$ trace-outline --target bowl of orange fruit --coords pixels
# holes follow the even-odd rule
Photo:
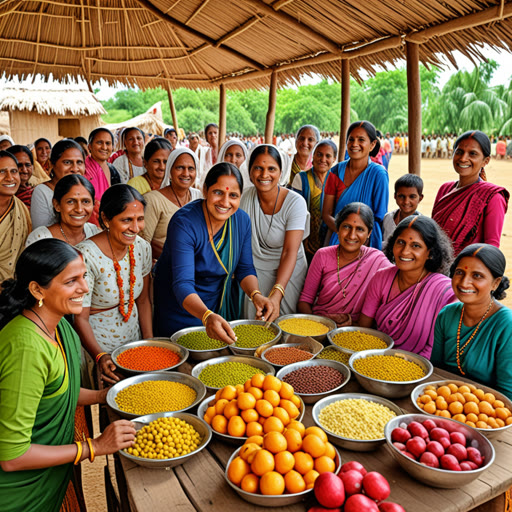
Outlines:
[[[301,421],[304,415],[305,409],[304,403],[300,397],[294,393],[293,387],[272,375],[256,374],[242,385],[232,386],[226,386],[217,391],[214,397],[207,398],[199,405],[197,415],[211,426],[214,435],[225,441],[236,444],[241,444],[254,435],[261,435],[274,430],[282,432],[294,420]]]
[[[458,380],[444,380],[424,383],[416,387],[411,393],[411,399],[414,405],[421,413],[448,418],[461,422],[477,430],[489,438],[496,438],[512,426],[512,401],[503,394],[488,387],[480,384],[474,384]]]
[[[321,473],[328,472],[337,473],[341,466],[341,457],[336,448],[328,441],[326,433],[320,428],[315,426],[307,428],[301,422],[293,420],[282,432],[270,431],[261,436],[252,436],[238,449],[232,454],[226,466],[225,477],[229,485],[245,500],[253,504],[266,507],[276,507],[289,505],[300,502],[311,494],[316,479]]]

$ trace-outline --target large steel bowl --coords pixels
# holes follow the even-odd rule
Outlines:
[[[206,393],[206,389],[203,383],[198,379],[189,375],[178,372],[150,372],[127,378],[118,382],[109,389],[106,401],[108,406],[119,415],[125,418],[134,419],[141,416],[140,414],[134,414],[121,410],[117,405],[115,398],[120,391],[132,385],[148,381],[162,381],[162,380],[181,383],[190,387],[196,391],[196,398],[193,403],[181,410],[171,412],[183,412],[192,408],[202,401]],[[156,411],[155,414],[161,414],[169,411]]]
[[[268,358],[267,360],[266,354],[274,347],[272,346],[273,347],[268,347],[261,355],[262,359],[270,364],[278,370],[285,367],[290,365],[281,365],[271,362]],[[288,348],[290,347],[299,348],[303,345],[299,343],[283,343],[274,348]],[[314,358],[315,358],[316,354],[314,353],[310,353],[311,355],[310,359],[306,360],[308,361]],[[305,353],[309,351],[304,349]],[[296,364],[294,363],[289,363],[292,364]]]
[[[266,347],[270,347],[278,343],[282,336],[282,331],[275,323],[271,323],[268,328],[270,330],[274,333],[274,338],[268,342],[264,343],[253,348],[238,347],[236,342],[228,347],[232,353],[236,355],[242,355],[253,356],[258,348],[262,347],[262,351]],[[230,322],[231,327],[233,328],[240,325],[257,325],[262,326],[266,325],[266,322],[261,320],[239,320]]]
[[[229,353],[228,345],[224,345],[224,346],[217,349],[197,350],[192,349],[188,349],[190,359],[197,361],[204,361],[212,358],[230,354]],[[206,332],[205,327],[189,327],[176,332],[171,336],[170,340],[178,345],[182,346],[179,342],[180,337],[191,332],[201,331]]]
[[[238,356],[232,355],[230,356],[225,356],[219,357],[202,362],[193,367],[191,374],[198,379],[203,369],[209,366],[227,362],[234,362],[243,363],[262,370],[266,374],[276,375],[273,366],[259,358],[250,356]],[[215,393],[219,388],[209,386],[205,385],[208,390]]]
[[[319,418],[320,413],[323,408],[331,404],[340,400],[353,399],[362,399],[384,405],[397,415],[401,415],[402,411],[397,405],[383,398],[376,396],[358,393],[345,393],[343,394],[331,395],[317,402],[314,406],[312,412],[313,419],[316,425],[326,431],[329,441],[333,444],[349,450],[363,452],[376,450],[380,446],[385,443],[385,438],[384,434],[381,438],[370,440],[362,440],[347,438],[336,434],[330,431],[320,423]]]
[[[437,417],[432,418],[436,425],[445,429],[449,432],[462,432],[470,444],[479,449],[486,462],[481,468],[469,471],[454,471],[429,467],[414,460],[403,454],[392,444],[391,435],[393,429],[403,424],[408,424],[414,421],[422,423],[428,416],[421,414],[408,414],[394,418],[388,422],[385,428],[385,438],[391,455],[410,476],[432,487],[445,488],[461,488],[481,476],[493,463],[495,456],[494,447],[488,439],[474,429],[459,422],[450,419]]]
[[[209,425],[203,420],[192,414],[180,412],[169,412],[165,413],[159,413],[138,417],[133,420],[137,432],[144,426],[157,419],[164,417],[174,417],[185,421],[191,425],[200,435],[202,440],[197,449],[187,455],[166,459],[149,459],[132,455],[122,450],[118,451],[120,455],[137,464],[144,467],[156,469],[161,468],[171,468],[183,464],[193,457],[207,446],[211,440],[212,436],[212,431]]]
[[[336,345],[328,345],[322,349],[315,357],[316,359],[321,360],[335,360],[333,359],[321,358],[322,353],[327,350],[333,350],[339,353],[343,359],[344,360],[337,361],[343,364],[348,365],[348,362],[350,358],[351,354],[344,352],[341,348]]]
[[[172,370],[177,368],[186,361],[189,355],[189,351],[185,348],[172,342],[167,338],[152,338],[143,340],[129,342],[115,349],[111,355],[112,360],[122,373],[128,375],[137,375],[147,373],[146,371],[136,370],[125,367],[120,364],[117,358],[124,352],[127,350],[141,346],[162,347],[172,351],[179,355],[180,361],[176,364],[170,367],[164,368],[160,370],[149,370],[153,372],[163,372]]]
[[[389,398],[400,398],[409,395],[416,386],[429,378],[433,371],[433,366],[429,360],[417,354],[397,349],[385,349],[383,350],[369,350],[357,352],[352,355],[349,360],[349,365],[356,379],[363,388],[370,393]],[[411,381],[400,382],[380,380],[363,375],[354,368],[354,360],[377,355],[388,355],[398,357],[417,364],[424,370],[425,374],[422,378]]]
[[[332,320],[324,316],[304,314],[291,314],[287,315],[284,315],[278,318],[275,322],[281,329],[283,333],[283,339],[284,343],[302,343],[307,336],[298,335],[285,331],[279,324],[280,322],[287,319],[305,319],[315,321],[321,323],[329,328],[329,332],[336,328],[337,324]],[[319,335],[309,336],[317,341],[322,342],[325,340],[328,333]]]
[[[338,345],[334,341],[334,337],[338,334],[350,332],[359,332],[370,335],[374,336],[382,340],[386,343],[388,349],[393,348],[394,342],[392,338],[388,335],[384,333],[374,329],[361,327],[349,326],[347,327],[342,327],[335,329],[327,334],[327,339],[331,345],[337,347],[342,351],[350,355],[356,352],[352,350]]]
[[[466,385],[469,383],[458,380],[440,380],[442,381],[425,382],[416,387],[411,393],[411,400],[416,409],[422,414],[437,417],[437,416],[428,413],[419,407],[417,403],[418,398],[423,394],[424,390],[427,385],[432,385],[437,388],[441,386],[450,384],[452,383],[458,386]],[[484,429],[470,426],[488,438],[493,439],[500,437],[503,433],[512,427],[512,423],[503,427],[490,429]],[[505,407],[512,411],[512,401],[507,396],[484,385],[478,384],[477,387],[485,392],[494,394],[497,399],[502,401],[505,405]]]
[[[305,367],[316,366],[327,366],[335,369],[343,375],[343,382],[338,386],[326,392],[310,394],[294,392],[307,404],[312,404],[326,397],[336,393],[339,393],[342,388],[349,382],[351,374],[350,369],[345,365],[336,361],[317,359],[304,361],[291,364],[284,367],[276,373],[276,377],[282,380],[284,376],[294,371]]]

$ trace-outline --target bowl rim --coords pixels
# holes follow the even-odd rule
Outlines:
[[[223,350],[228,349],[229,345],[225,344],[218,348],[212,348],[199,350],[195,349],[191,349],[184,346],[178,343],[179,338],[184,335],[193,332],[202,331],[206,333],[206,328],[203,326],[190,326],[192,327],[187,327],[173,333],[170,338],[171,342],[172,342],[186,349],[191,353],[196,353],[200,354],[210,352],[218,352]],[[223,343],[219,339],[218,342]],[[188,332],[182,332],[186,330]],[[178,336],[176,335],[181,334]]]
[[[334,342],[332,338],[337,334],[341,332],[354,332],[359,331],[364,333],[370,335],[383,339],[373,333],[378,333],[385,336],[390,340],[391,344],[387,346],[384,350],[389,349],[394,347],[394,340],[387,334],[383,332],[376,329],[364,327],[352,326],[345,326],[343,327],[338,327],[329,332],[327,336],[330,345],[337,347],[342,351],[348,354],[353,354],[359,352],[338,345]],[[379,349],[368,349],[371,350],[381,350]]]
[[[279,325],[279,322],[287,319],[294,318],[299,318],[308,319],[319,322],[328,327],[334,325],[327,333],[309,336],[314,338],[318,336],[326,336],[330,332],[337,327],[337,324],[331,319],[325,316],[321,315],[310,314],[296,313],[278,316],[279,317],[273,321],[279,326],[282,332],[287,334],[296,336],[309,337],[306,336],[295,334],[285,330],[281,327]]]

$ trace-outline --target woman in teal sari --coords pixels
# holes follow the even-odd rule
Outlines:
[[[57,512],[78,510],[76,495],[71,485],[74,462],[77,466],[82,459],[113,453],[132,444],[135,433],[132,422],[121,420],[107,427],[101,437],[74,442],[74,416],[77,405],[88,405],[105,402],[106,391],[93,391],[80,388],[80,340],[63,315],[78,314],[82,308],[82,299],[88,289],[85,279],[85,266],[78,252],[66,242],[52,238],[35,242],[22,253],[16,265],[16,279],[4,280],[0,297],[0,468],[0,503],[3,510],[24,512],[33,511]]]

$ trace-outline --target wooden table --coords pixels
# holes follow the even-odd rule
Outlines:
[[[121,499],[121,509],[133,512],[154,512],[171,509],[177,512],[204,512],[208,511],[223,512],[254,512],[264,510],[243,500],[229,487],[224,478],[225,465],[236,447],[216,440],[214,436],[210,445],[185,464],[172,469],[150,469],[141,467],[116,454],[116,470]],[[409,512],[457,512],[468,511],[504,493],[512,484],[512,431],[508,431],[496,440],[492,440],[496,453],[495,462],[479,479],[460,489],[435,489],[410,478],[392,458],[385,444],[374,452],[353,452],[339,448],[343,463],[354,459],[360,462],[370,471],[374,470],[383,474],[392,486],[389,500],[399,503]],[[462,379],[437,368],[429,380]],[[416,412],[409,398],[394,400],[406,413]],[[306,502],[290,506],[274,509],[275,511],[302,512],[306,510]],[[353,378],[344,388],[342,392],[365,392]],[[303,421],[307,427],[314,424],[311,415],[312,406],[307,406]],[[186,363],[179,369],[185,373],[190,373],[191,365]],[[109,411],[110,421],[118,418]]]

